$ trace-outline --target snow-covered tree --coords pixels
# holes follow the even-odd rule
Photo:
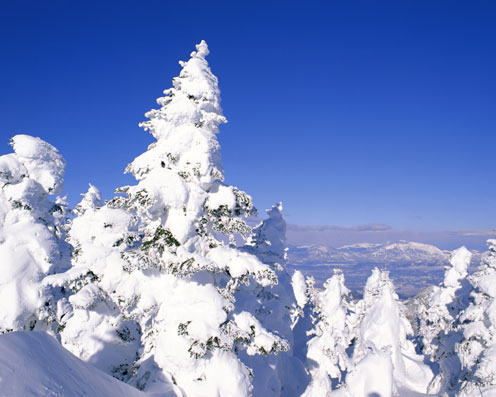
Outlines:
[[[123,210],[103,206],[99,190],[90,184],[90,188],[76,208],[77,217],[72,221],[70,232],[69,241],[74,248],[71,269],[66,272],[53,275],[45,278],[44,284],[56,291],[58,286],[61,292],[57,304],[58,335],[63,346],[81,359],[118,378],[125,380],[129,377],[131,367],[137,358],[140,345],[140,335],[138,323],[124,318],[119,308],[117,291],[126,275],[123,269],[125,263],[121,256],[126,249],[137,239],[135,219]]]
[[[248,395],[252,389],[250,371],[237,357],[236,352],[241,346],[250,354],[271,354],[288,348],[284,339],[264,328],[255,313],[236,310],[236,293],[243,284],[256,283],[265,288],[277,284],[277,277],[270,265],[262,263],[256,256],[233,246],[234,235],[249,236],[252,230],[241,217],[255,214],[250,196],[234,187],[224,184],[219,145],[216,136],[219,125],[226,121],[222,113],[217,79],[211,72],[205,59],[209,51],[205,42],[201,42],[188,62],[180,62],[182,69],[179,76],[173,79],[173,88],[164,91],[165,96],[156,100],[162,108],[146,113],[149,120],[141,124],[157,140],[125,169],[138,180],[138,184],[117,190],[125,195],[116,197],[108,206],[123,209],[137,216],[140,240],[134,248],[121,252],[125,262],[124,269],[128,274],[116,292],[125,316],[136,320],[141,327],[144,350],[135,367],[135,374],[132,381],[138,388],[149,391],[161,391],[173,384],[187,396]]]
[[[450,265],[446,269],[443,282],[438,286],[434,286],[427,295],[421,298],[417,307],[417,317],[419,321],[419,334],[421,338],[421,349],[423,353],[429,355],[431,359],[439,364],[439,372],[429,387],[429,391],[436,392],[451,390],[457,385],[460,374],[460,363],[455,351],[455,344],[461,340],[461,334],[456,330],[457,326],[456,320],[459,313],[467,304],[467,299],[469,288],[466,278],[472,255],[464,246],[453,252],[450,258]]]
[[[292,276],[291,282],[294,295],[296,300],[297,306],[292,316],[292,328],[294,343],[294,355],[306,364],[307,358],[308,344],[313,328],[313,314],[314,306],[311,298],[315,292],[315,281],[313,277],[306,278],[300,271],[296,270]]]
[[[311,298],[313,302],[315,321],[314,330],[310,333],[316,336],[309,340],[307,354],[309,371],[312,379],[303,396],[308,397],[324,396],[336,386],[349,366],[349,358],[346,351],[350,343],[350,335],[347,318],[350,302],[348,298],[349,291],[344,284],[344,276],[341,271],[336,269],[334,275],[325,282],[323,291],[315,290]]]
[[[419,332],[422,338],[422,349],[425,354],[434,355],[438,347],[437,340],[442,337],[442,334],[446,334],[451,327],[458,313],[459,305],[456,301],[456,291],[462,287],[461,281],[468,275],[467,271],[472,255],[465,247],[462,247],[452,253],[450,260],[450,265],[446,269],[444,279],[440,286],[433,287],[429,295],[422,301],[418,307],[419,325]]]
[[[339,388],[327,394],[327,396],[338,397],[354,397],[358,396],[377,397],[384,397],[410,395],[416,395],[414,394],[398,393],[395,385],[393,373],[394,369],[392,362],[390,345],[380,349],[376,349],[374,345],[370,345],[366,356],[358,362],[354,364],[352,370],[346,376],[346,384]]]
[[[0,300],[2,307],[0,314],[0,332],[44,328],[53,322],[53,310],[51,310],[51,296],[43,287],[41,281],[46,275],[65,270],[68,266],[70,254],[69,246],[64,242],[65,234],[64,228],[66,203],[63,198],[53,199],[49,196],[62,193],[65,162],[63,158],[55,148],[43,140],[26,135],[16,135],[10,141],[15,152],[0,157],[0,280]]]
[[[346,378],[346,384],[338,394],[353,396],[366,395],[391,395],[391,392],[402,394],[409,391],[425,393],[429,384],[433,378],[433,374],[429,367],[423,363],[423,357],[415,353],[415,345],[407,338],[414,333],[411,326],[405,315],[405,309],[399,301],[387,271],[381,271],[376,267],[367,281],[364,292],[364,296],[357,306],[359,330],[357,339],[354,346],[351,369]]]
[[[274,332],[283,339],[284,349],[276,355],[253,355],[243,348],[240,353],[240,357],[247,366],[252,369],[254,375],[253,382],[255,396],[300,396],[307,382],[307,378],[302,362],[294,356],[292,325],[292,315],[297,308],[290,277],[287,271],[286,223],[282,215],[282,204],[278,203],[266,212],[270,216],[254,228],[253,232],[244,248],[245,251],[256,256],[264,263],[269,265],[276,274],[278,279],[278,284],[274,286],[265,286],[255,283],[243,287],[235,294],[237,311],[241,310],[255,313],[263,327]]]
[[[481,264],[477,271],[469,277],[474,289],[470,295],[470,305],[461,314],[459,319],[461,332],[463,332],[463,339],[456,345],[456,351],[461,362],[463,370],[459,380],[461,382],[459,396],[491,396],[496,395],[496,240],[491,238],[488,242],[489,251],[482,259]]]

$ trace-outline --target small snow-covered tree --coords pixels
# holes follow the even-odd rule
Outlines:
[[[339,392],[349,396],[368,395],[391,395],[391,391],[401,394],[408,391],[425,393],[429,384],[433,378],[433,374],[429,367],[423,363],[423,357],[416,354],[414,344],[407,338],[414,333],[411,326],[406,317],[404,307],[399,301],[387,271],[381,271],[376,267],[367,281],[364,292],[364,296],[357,306],[359,330],[357,340],[354,346],[351,369],[346,378],[346,386]]]
[[[253,312],[236,311],[236,293],[243,284],[256,283],[263,287],[277,284],[277,277],[270,265],[264,264],[254,255],[226,243],[234,240],[234,235],[249,236],[252,230],[240,216],[248,216],[255,213],[250,196],[234,187],[224,184],[219,145],[216,136],[219,125],[226,121],[222,113],[217,78],[212,74],[205,58],[209,51],[205,42],[201,42],[188,62],[180,62],[182,69],[179,76],[173,79],[173,88],[165,91],[165,96],[156,100],[162,108],[146,113],[149,120],[141,124],[157,140],[125,169],[138,180],[138,185],[123,187],[117,191],[125,195],[117,197],[108,204],[114,208],[121,208],[138,217],[141,242],[121,254],[125,261],[124,269],[129,274],[117,292],[121,308],[127,317],[135,319],[141,327],[144,350],[136,365],[132,382],[142,390],[163,391],[162,386],[174,383],[187,396],[248,395],[252,389],[249,369],[237,357],[236,350],[242,346],[250,353],[271,354],[287,348],[283,338],[266,330]]]
[[[395,385],[393,373],[394,370],[391,358],[391,349],[387,346],[378,350],[371,344],[366,356],[358,362],[354,364],[352,370],[346,376],[346,384],[339,388],[327,394],[327,396],[338,397],[354,397],[359,396],[378,397],[412,395],[416,394],[406,394],[397,393],[397,389]]]
[[[307,354],[309,371],[312,379],[303,396],[308,397],[324,396],[336,386],[349,366],[349,358],[346,351],[350,343],[350,334],[347,315],[350,305],[348,297],[349,291],[344,284],[344,276],[341,271],[336,269],[333,276],[325,282],[323,291],[314,290],[312,298],[315,320],[314,328],[311,334],[315,335],[308,343],[308,350]]]
[[[429,392],[442,392],[453,389],[457,385],[460,374],[460,363],[456,355],[454,347],[461,340],[462,336],[456,329],[457,325],[456,319],[460,312],[467,304],[468,289],[466,278],[472,255],[464,246],[453,252],[450,259],[450,265],[446,269],[444,279],[441,285],[433,287],[427,296],[422,297],[417,307],[417,317],[419,321],[419,334],[421,338],[421,349],[423,353],[429,355],[431,359],[439,364],[439,372],[429,387]]]
[[[45,278],[44,283],[55,290],[59,287],[62,292],[57,303],[58,335],[64,347],[83,360],[120,379],[125,380],[129,377],[131,367],[137,358],[140,345],[140,335],[138,323],[124,318],[118,305],[118,296],[116,292],[126,275],[123,269],[125,263],[121,256],[126,249],[137,239],[135,219],[123,210],[103,206],[99,190],[90,184],[90,188],[76,208],[77,217],[72,221],[69,237],[69,241],[74,248],[71,269],[66,272],[53,275]]]
[[[51,296],[43,287],[41,281],[46,275],[65,270],[68,266],[70,254],[69,246],[64,242],[65,234],[64,228],[66,203],[61,197],[53,201],[49,196],[62,193],[65,161],[54,147],[43,140],[26,135],[16,135],[10,140],[15,153],[0,156],[0,260],[1,264],[0,281],[0,299],[2,306],[0,313],[0,332],[45,328],[54,321],[51,309]]]
[[[491,396],[496,394],[496,239],[489,239],[488,243],[489,251],[482,259],[481,264],[477,271],[469,277],[471,283],[474,289],[470,295],[470,304],[459,316],[460,330],[463,334],[463,339],[455,347],[462,365],[462,373],[459,378],[460,384],[459,396]]]
[[[247,349],[241,349],[240,358],[253,372],[253,395],[258,396],[300,396],[307,381],[303,363],[294,355],[292,325],[292,315],[297,308],[290,277],[287,271],[286,223],[282,214],[282,204],[278,203],[266,212],[270,216],[254,228],[252,234],[244,247],[245,251],[258,257],[260,261],[270,266],[277,276],[278,280],[278,285],[265,286],[255,283],[241,287],[235,295],[236,303],[236,311],[240,310],[255,313],[262,326],[269,329],[280,337],[282,350],[276,355],[268,355],[251,354]]]

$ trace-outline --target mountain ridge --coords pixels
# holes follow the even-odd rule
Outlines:
[[[436,285],[442,280],[444,273],[444,267],[448,265],[450,257],[452,251],[440,249],[434,245],[409,241],[401,240],[396,242],[378,243],[360,243],[342,246],[337,248],[324,245],[290,245],[288,251],[288,268],[293,271],[299,270],[306,276],[313,276],[318,286],[322,285],[325,280],[333,275],[333,270],[337,268],[343,271],[346,285],[356,296],[361,294],[367,278],[374,267],[388,270],[395,284],[396,290],[401,297],[408,298],[417,294],[429,285]],[[469,271],[473,272],[477,267],[484,253],[472,250],[472,259]]]
[[[295,264],[303,262],[307,263],[312,262],[319,262],[332,264],[336,263],[356,263],[395,264],[405,265],[410,263],[415,264],[444,265],[448,264],[451,253],[451,250],[443,250],[431,244],[420,243],[411,241],[400,240],[396,242],[378,243],[358,243],[349,245],[345,245],[337,248],[325,245],[290,245],[288,252],[289,260]],[[472,264],[480,262],[482,253],[472,249]]]

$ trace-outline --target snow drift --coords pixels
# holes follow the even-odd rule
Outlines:
[[[140,397],[146,395],[130,386],[111,377],[79,359],[66,350],[53,338],[43,332],[29,332],[17,331],[0,336],[0,396],[58,396],[62,397],[75,396],[107,397],[112,396]]]

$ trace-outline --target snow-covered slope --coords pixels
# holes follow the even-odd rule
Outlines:
[[[145,394],[130,386],[113,378],[90,365],[85,363],[63,348],[54,338],[43,332],[26,332],[21,331],[0,335],[0,397],[23,396],[27,397],[36,396],[45,396],[76,397],[80,396],[103,397],[117,396],[124,397],[134,397],[145,396]]]
[[[401,242],[391,244],[380,247],[372,251],[372,257],[378,261],[387,263],[408,264],[427,263],[432,265],[435,264],[439,265],[447,263],[447,254],[436,247],[432,245],[410,242],[401,241]]]

